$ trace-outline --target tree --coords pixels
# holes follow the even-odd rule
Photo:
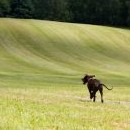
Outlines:
[[[37,18],[51,20],[66,21],[71,21],[70,18],[71,14],[69,13],[68,0],[37,0],[39,1],[35,0],[34,0],[35,11],[34,11],[35,13],[34,14],[35,18]]]
[[[54,20],[65,21],[69,21],[70,19],[70,14],[68,8],[68,4],[66,0],[50,0],[50,4],[48,5],[50,5],[49,9],[50,7],[50,12],[49,16]]]
[[[34,8],[34,18],[39,19],[47,19],[49,10],[49,0],[33,0]]]
[[[69,6],[69,12],[71,15],[71,21],[74,22],[85,23],[85,19],[86,11],[87,4],[86,4],[88,0],[69,0],[68,4]]]
[[[11,15],[12,13],[13,17],[20,18],[32,18],[33,16],[33,10],[34,12],[33,4],[31,0],[13,0],[11,4]]]
[[[9,15],[10,10],[10,6],[9,1],[5,0],[1,0],[3,1],[0,1],[0,17],[4,17]]]
[[[127,9],[128,13],[127,14],[127,22],[126,20],[127,26],[129,26],[130,28],[130,1],[126,1]]]
[[[119,26],[130,26],[130,0],[0,0],[0,17],[8,17],[8,16],[12,17],[21,18],[33,18],[38,19],[51,20],[69,22],[83,23],[94,24],[106,25]]]
[[[128,10],[126,3],[126,0],[120,0],[120,20],[119,18],[121,25],[126,26],[127,24]]]

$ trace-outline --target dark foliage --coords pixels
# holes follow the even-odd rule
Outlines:
[[[7,17],[28,18],[42,19],[47,20],[51,20],[69,22],[97,24],[103,25],[122,26],[130,26],[130,0],[0,0],[0,17]]]
[[[11,14],[13,17],[20,18],[32,18],[33,16],[33,10],[34,12],[32,1],[30,0],[12,0],[11,4],[10,2],[11,10]]]
[[[4,0],[0,0],[0,17],[5,17],[9,15],[10,10],[10,6],[9,1]]]

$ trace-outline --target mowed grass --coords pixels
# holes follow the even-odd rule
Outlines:
[[[130,130],[130,81],[129,79],[130,75],[130,29],[125,29],[101,26],[65,23],[46,21],[35,20],[11,19],[0,19],[0,129],[5,130],[39,130],[114,130]],[[97,102],[95,103],[89,101],[89,95],[86,86],[82,85],[81,79],[85,73],[93,74],[105,84],[109,87],[113,86],[115,88],[111,91],[109,91],[104,88],[104,104],[100,103],[100,96],[97,92]]]

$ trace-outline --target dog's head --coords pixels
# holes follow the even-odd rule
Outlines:
[[[96,76],[94,75],[90,75],[86,74],[84,77],[83,79],[82,77],[83,84],[86,84],[90,78],[92,78]]]

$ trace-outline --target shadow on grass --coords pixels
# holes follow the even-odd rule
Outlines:
[[[105,100],[103,104],[114,104],[125,105],[130,106],[130,102],[128,101],[117,101]],[[78,98],[78,101],[83,102],[92,102],[94,101],[84,98]],[[98,100],[94,103],[98,102],[99,103],[102,101]]]

